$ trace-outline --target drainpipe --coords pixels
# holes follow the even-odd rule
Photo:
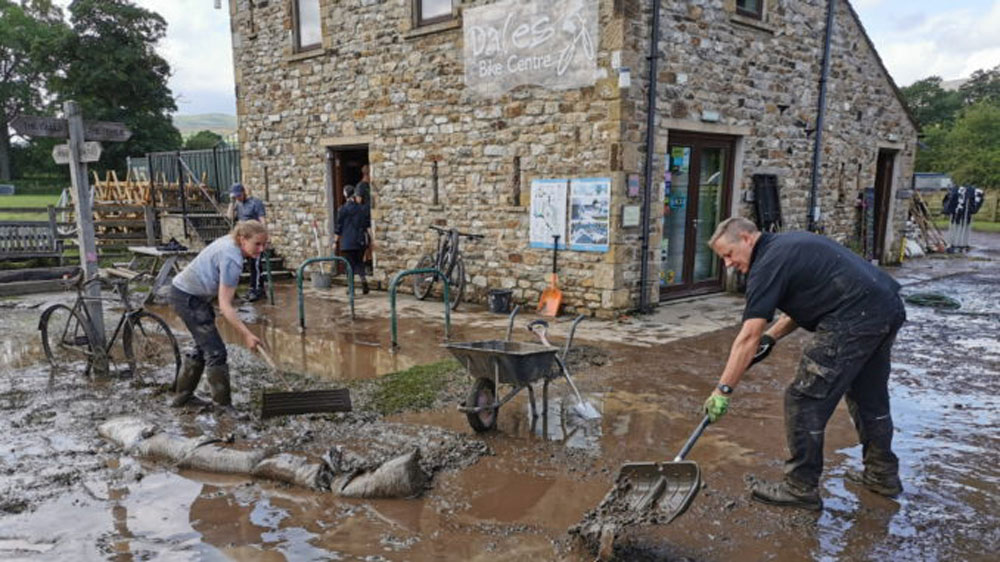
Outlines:
[[[648,259],[650,244],[651,211],[650,206],[653,188],[653,164],[655,133],[655,126],[658,44],[660,33],[660,0],[654,0],[648,61],[648,76],[647,127],[645,173],[641,212],[641,222],[642,234],[639,312],[648,312],[651,307],[649,302],[647,286],[649,279],[649,266]]]
[[[829,75],[830,57],[836,0],[828,0],[824,46],[816,124],[816,136],[814,146],[808,216],[807,222],[809,231],[816,232],[816,221],[819,213],[818,198],[818,187],[819,179],[826,99],[828,75]]]

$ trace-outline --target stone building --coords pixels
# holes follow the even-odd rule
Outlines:
[[[436,237],[429,225],[445,225],[486,235],[485,240],[464,245],[467,278],[476,298],[495,288],[513,288],[515,301],[536,303],[552,268],[551,233],[560,233],[559,278],[568,310],[607,316],[687,295],[724,289],[726,273],[704,244],[718,222],[733,214],[757,218],[762,195],[780,207],[781,229],[815,229],[851,246],[867,235],[875,258],[891,261],[905,217],[917,134],[916,126],[848,0],[230,0],[244,184],[268,202],[275,246],[294,263],[316,254],[311,221],[329,231],[345,185],[357,183],[363,163],[372,170],[375,278],[383,283],[433,249]],[[867,187],[875,212],[864,222],[857,203]],[[655,57],[649,57],[654,29],[657,37]]]

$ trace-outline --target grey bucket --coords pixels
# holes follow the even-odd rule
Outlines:
[[[328,289],[331,287],[332,281],[331,275],[323,272],[317,271],[312,272],[312,284],[314,288],[319,289]]]
[[[512,297],[512,290],[506,289],[495,289],[488,292],[488,305],[490,312],[505,314],[510,313]]]

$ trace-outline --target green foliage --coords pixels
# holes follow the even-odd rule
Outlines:
[[[956,182],[981,187],[1000,187],[1000,103],[991,103],[987,101],[980,101],[966,109],[946,136],[946,145],[943,150],[949,171]]]
[[[65,75],[53,84],[60,100],[74,100],[79,103],[85,119],[124,122],[134,133],[126,143],[105,143],[100,162],[92,166],[100,172],[107,169],[125,170],[125,156],[157,151],[175,150],[181,147],[181,136],[171,122],[170,114],[176,110],[175,100],[167,84],[170,73],[169,64],[155,52],[154,47],[166,34],[166,22],[160,15],[137,6],[126,0],[76,0],[68,6],[74,36],[63,45],[62,56],[67,62]]]
[[[979,102],[984,101],[996,104],[1000,104],[1000,65],[988,70],[978,70],[973,73],[968,81],[958,89],[966,105],[973,105]]]
[[[30,0],[23,2],[0,0],[0,180],[7,181],[13,176],[10,159],[11,139],[7,126],[10,120],[21,113],[40,114],[44,112],[50,80],[61,67],[59,55],[61,46],[69,35],[69,29],[62,20],[61,10],[52,6],[51,0]]]
[[[413,410],[431,407],[440,393],[464,373],[456,360],[447,360],[434,363],[416,366],[406,370],[386,375],[378,379],[376,388],[372,398],[373,409],[384,415],[406,410]]]
[[[945,125],[954,121],[955,116],[962,106],[962,95],[958,92],[945,90],[941,87],[942,79],[937,76],[931,76],[900,89],[914,117],[923,129],[936,125]]]
[[[209,130],[202,130],[188,138],[184,144],[184,149],[189,150],[194,150],[209,149],[213,148],[222,141],[222,136]]]

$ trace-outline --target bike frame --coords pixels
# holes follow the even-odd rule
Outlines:
[[[109,356],[112,348],[118,337],[122,333],[125,323],[139,311],[133,308],[128,300],[127,281],[111,284],[118,293],[125,308],[119,319],[116,327],[112,335],[108,340],[105,346],[104,353]],[[86,304],[87,302],[100,301],[115,302],[115,299],[100,297],[91,297],[86,295],[86,287],[92,283],[105,283],[102,278],[93,278],[85,282],[81,283],[77,286],[77,297],[72,308],[73,311],[80,311],[90,326],[94,328],[93,319]],[[68,322],[61,337],[65,339],[65,331],[70,327]]]

